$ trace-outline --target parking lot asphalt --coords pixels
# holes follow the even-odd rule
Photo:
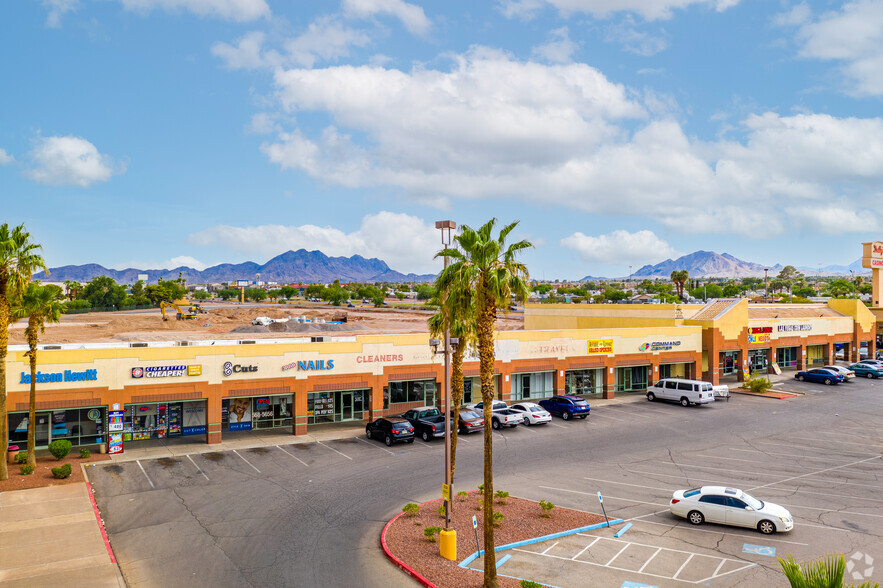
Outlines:
[[[806,395],[783,401],[743,396],[697,408],[647,401],[595,408],[588,419],[494,432],[496,487],[514,495],[600,513],[596,492],[602,492],[608,514],[634,524],[620,539],[607,528],[509,550],[499,573],[543,582],[556,587],[646,585],[785,586],[775,555],[793,554],[800,560],[835,552],[860,553],[883,563],[883,498],[880,494],[883,444],[883,383],[863,380],[830,387],[794,382]],[[404,504],[438,498],[443,477],[443,444],[439,441],[389,447],[362,437],[149,459],[91,467],[88,473],[125,580],[129,585],[228,586],[247,584],[265,586],[410,586],[413,582],[385,560],[377,544],[381,528]],[[704,485],[731,485],[788,508],[796,520],[793,532],[764,536],[755,530],[708,524],[696,527],[668,514],[668,501],[673,490]],[[475,488],[482,480],[482,442],[480,433],[460,438],[455,490]]]

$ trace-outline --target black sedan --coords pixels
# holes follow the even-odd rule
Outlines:
[[[366,437],[369,439],[383,439],[386,445],[389,446],[396,442],[401,442],[414,443],[414,427],[410,422],[402,418],[396,417],[382,417],[370,422],[366,426]]]

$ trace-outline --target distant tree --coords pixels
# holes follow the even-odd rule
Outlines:
[[[417,300],[428,300],[432,298],[435,294],[435,290],[433,286],[426,284],[421,284],[417,286]]]
[[[245,290],[245,296],[246,298],[255,302],[259,302],[265,300],[267,297],[267,291],[263,289],[259,288],[249,288]]]
[[[321,284],[310,284],[305,291],[305,295],[309,298],[316,297],[323,298],[323,294],[325,289],[325,286]]]
[[[372,300],[373,303],[376,308],[380,308],[381,307],[385,304],[384,297],[381,295],[376,295]]]
[[[628,294],[621,290],[612,288],[604,290],[603,297],[604,299],[613,302],[618,302],[624,300],[628,298]]]
[[[741,294],[741,289],[738,285],[734,284],[727,284],[723,289],[723,297],[730,298],[739,297]]]
[[[759,278],[750,277],[746,277],[741,280],[743,286],[749,290],[756,290],[763,284],[763,280]]]
[[[78,295],[82,288],[82,285],[78,282],[72,280],[68,280],[64,282],[66,295],[69,301],[78,298]]]
[[[701,299],[715,299],[724,297],[723,289],[718,284],[707,284],[709,285],[697,287],[690,291],[690,295],[694,298]]]
[[[267,296],[269,299],[274,301],[278,299],[282,296],[281,289],[269,289],[271,290],[267,291]]]
[[[131,296],[135,305],[147,305],[151,303],[150,299],[146,295],[143,281],[139,280],[131,287]]]
[[[239,289],[225,288],[218,291],[218,294],[221,299],[225,301],[234,298],[238,297],[240,293]]]
[[[553,285],[545,283],[541,283],[534,286],[533,291],[541,295],[546,294],[553,290]]]
[[[339,283],[337,284],[326,288],[322,294],[322,299],[328,301],[334,306],[340,306],[349,300],[350,292],[344,288],[340,287]]]
[[[296,288],[289,286],[283,286],[279,289],[280,291],[280,296],[288,300],[292,299],[298,291]]]
[[[145,295],[154,305],[158,305],[161,301],[170,302],[174,302],[184,297],[186,290],[181,281],[177,280],[164,280],[160,278],[157,284],[148,286],[144,288]]]
[[[396,298],[401,301],[405,299],[405,293],[400,291],[396,291],[395,294]]]
[[[685,285],[689,278],[689,272],[686,270],[675,270],[670,273],[670,278],[675,287],[678,298],[683,301]]]
[[[205,290],[197,290],[193,292],[193,297],[198,300],[202,301],[207,299],[210,297],[209,293]]]
[[[817,295],[816,291],[812,288],[808,287],[799,287],[793,289],[792,293],[794,296],[798,296],[802,297],[807,298],[813,297]]]
[[[108,276],[96,276],[86,284],[82,292],[82,297],[90,302],[92,308],[105,307],[119,307],[126,296],[125,288]]]

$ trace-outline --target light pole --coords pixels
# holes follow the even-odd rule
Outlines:
[[[855,274],[854,270],[849,270],[852,277],[853,291],[853,298],[856,298]]]
[[[768,273],[769,269],[765,268],[764,270],[765,274],[764,283],[765,281],[765,294],[764,298],[765,298],[764,302],[768,302]]]
[[[629,282],[631,285],[632,277],[632,265],[629,265]]]
[[[440,536],[440,551],[442,556],[452,560],[456,560],[456,531],[450,530],[451,498],[452,493],[451,464],[451,432],[452,426],[457,426],[457,419],[451,424],[451,375],[450,356],[452,345],[456,345],[459,341],[450,337],[450,326],[446,323],[444,337],[444,394],[445,442],[445,473],[444,478],[447,491],[444,502],[445,508],[445,530]],[[449,220],[435,222],[435,227],[440,230],[443,249],[449,249],[451,242],[451,231],[456,228],[456,223]],[[434,353],[438,353],[438,340],[432,339],[429,344],[433,346]],[[448,257],[444,255],[444,269],[448,268]],[[444,291],[442,305],[447,303],[447,292]]]

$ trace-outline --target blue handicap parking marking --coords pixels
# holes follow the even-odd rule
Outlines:
[[[638,582],[624,581],[620,588],[658,588],[658,587]]]
[[[775,556],[776,552],[776,548],[768,546],[757,545],[745,543],[743,546],[743,553],[751,553],[759,555],[770,556]]]

